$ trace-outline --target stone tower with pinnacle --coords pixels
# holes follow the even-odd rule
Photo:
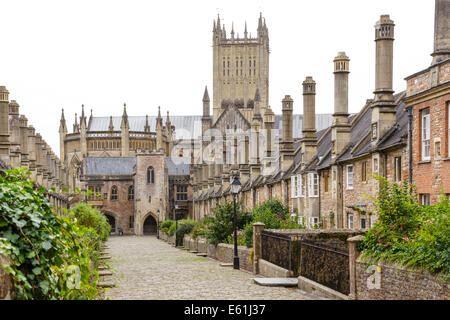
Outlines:
[[[260,100],[260,111],[263,115],[268,105],[269,93],[269,42],[268,29],[264,18],[260,13],[256,37],[252,37],[251,33],[247,33],[247,24],[245,23],[243,37],[235,36],[233,24],[229,38],[227,36],[224,23],[222,26],[219,15],[213,25],[213,122],[214,124],[228,104],[234,103],[241,111],[244,116],[250,121],[252,120],[255,93],[259,88]]]

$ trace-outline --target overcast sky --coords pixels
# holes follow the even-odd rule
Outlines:
[[[157,115],[157,105],[175,115],[200,115],[202,111],[202,98],[205,84],[212,97],[212,33],[213,21],[219,12],[229,34],[233,20],[235,32],[242,36],[246,20],[249,31],[255,36],[259,12],[263,13],[269,30],[270,46],[270,105],[276,114],[281,114],[281,99],[288,93],[294,100],[294,113],[302,113],[301,82],[308,76],[313,76],[317,84],[316,113],[333,113],[333,59],[339,51],[345,51],[350,58],[349,112],[358,112],[366,100],[373,97],[375,60],[374,26],[381,14],[389,14],[395,23],[394,64],[394,90],[398,92],[406,89],[404,77],[430,66],[433,47],[434,17],[434,0],[327,0],[315,1],[219,0],[109,1],[43,1],[2,0],[0,20],[1,40],[0,61],[0,85],[5,85],[10,92],[10,100],[15,98],[21,107],[20,111],[59,155],[59,140],[58,131],[61,108],[64,108],[69,132],[71,132],[75,111],[79,115],[83,103],[88,114],[92,108],[94,116],[120,116],[126,101],[128,115]]]

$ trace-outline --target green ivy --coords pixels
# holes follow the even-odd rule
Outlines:
[[[41,187],[35,188],[32,181],[27,178],[30,174],[25,168],[6,171],[4,176],[0,176],[0,253],[9,256],[13,262],[12,266],[2,265],[12,277],[16,291],[16,299],[97,299],[99,292],[96,285],[98,278],[98,274],[92,261],[96,261],[96,248],[101,239],[94,229],[79,225],[69,219],[58,216],[45,196],[45,189]]]

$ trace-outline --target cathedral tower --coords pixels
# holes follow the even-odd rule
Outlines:
[[[264,114],[268,105],[269,63],[269,44],[268,29],[266,25],[265,20],[260,13],[256,38],[247,33],[247,25],[245,24],[244,38],[234,37],[234,25],[232,28],[231,37],[227,39],[225,25],[221,26],[220,16],[213,24],[213,122],[214,124],[222,112],[227,105],[233,103],[237,105],[242,111],[254,108],[254,98],[257,88],[259,88],[261,103],[261,114]],[[249,122],[252,120],[251,115],[254,112],[243,112]]]

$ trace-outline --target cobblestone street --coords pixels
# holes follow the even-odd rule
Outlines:
[[[296,288],[263,287],[253,283],[254,275],[244,271],[235,270],[230,267],[221,267],[219,262],[210,258],[200,257],[181,249],[177,249],[153,236],[129,236],[119,237],[110,237],[107,245],[111,248],[107,250],[112,257],[109,263],[114,270],[114,275],[110,278],[117,286],[107,290],[106,296],[112,299],[162,299],[166,300],[175,299],[218,299],[222,300],[235,299],[278,299],[297,300],[314,299]]]

